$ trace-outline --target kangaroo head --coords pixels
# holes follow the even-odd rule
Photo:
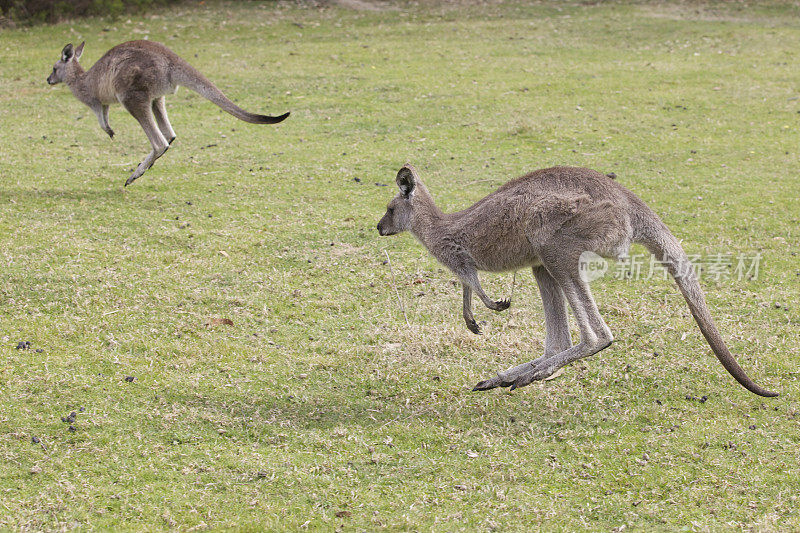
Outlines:
[[[386,213],[379,222],[377,226],[378,231],[381,236],[393,235],[411,229],[411,222],[414,209],[414,202],[418,179],[417,173],[413,166],[406,164],[398,172],[396,180],[399,190],[398,194],[389,202]]]
[[[82,42],[77,48],[73,48],[72,43],[68,44],[63,48],[60,59],[54,64],[52,73],[48,76],[47,80],[48,84],[53,85],[57,84],[66,80],[69,71],[73,65],[76,65],[83,52],[85,42]]]

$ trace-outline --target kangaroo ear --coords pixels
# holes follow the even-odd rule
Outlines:
[[[85,44],[85,40],[75,49],[74,54],[74,59],[79,60],[83,52]]]
[[[410,198],[413,193],[416,186],[416,174],[413,168],[409,165],[405,165],[399,170],[396,178],[396,182],[402,194],[405,198]]]
[[[61,60],[66,63],[67,62],[73,57],[74,53],[73,45],[71,44],[72,43],[68,44],[63,48],[61,56]]]

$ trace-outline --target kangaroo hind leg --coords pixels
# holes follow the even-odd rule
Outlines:
[[[148,98],[138,98],[134,96],[123,99],[122,103],[129,112],[134,116],[141,126],[150,141],[152,148],[151,152],[146,156],[127,180],[125,186],[129,185],[143,174],[147,170],[152,166],[155,161],[165,153],[169,146],[169,144],[157,125],[152,109],[152,105]]]
[[[160,130],[170,146],[176,137],[176,135],[170,124],[167,114],[165,104],[165,97],[162,96],[153,100],[152,105],[153,114]]]
[[[542,380],[550,376],[559,369],[579,359],[593,355],[607,347],[613,342],[613,335],[601,316],[587,283],[575,275],[563,281],[562,288],[571,307],[580,331],[580,340],[578,344],[558,353],[536,361],[528,368],[513,377],[512,389],[527,385],[534,381]]]
[[[532,269],[540,292],[545,318],[545,340],[544,355],[528,363],[514,367],[492,378],[479,382],[473,389],[474,391],[487,390],[500,386],[511,386],[516,377],[549,357],[569,349],[572,345],[569,328],[566,300],[563,291],[557,282],[543,266],[539,266]]]
[[[557,285],[566,297],[580,330],[580,342],[574,346],[567,345],[568,331],[560,332],[559,325],[563,327],[567,313],[561,313],[551,304],[550,323],[556,327],[548,329],[554,333],[550,336],[552,350],[563,349],[530,362],[519,365],[499,374],[495,377],[478,383],[473,390],[486,390],[500,386],[511,386],[512,390],[538,380],[542,380],[550,376],[560,368],[577,360],[595,354],[608,346],[614,341],[610,330],[600,315],[587,283],[581,279],[578,273],[577,265],[556,264],[549,267],[547,276],[537,275],[541,290],[543,285],[541,279],[546,287],[552,287],[547,277],[553,280],[552,286]],[[546,328],[548,327],[546,314]]]
[[[543,266],[533,267],[533,273],[538,285],[542,301],[545,318],[545,327],[546,333],[543,359],[566,350],[572,346],[569,328],[567,309],[567,302],[563,291],[556,281]]]

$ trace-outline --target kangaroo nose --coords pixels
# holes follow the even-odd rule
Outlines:
[[[377,226],[378,233],[382,236],[383,234],[380,223]]]

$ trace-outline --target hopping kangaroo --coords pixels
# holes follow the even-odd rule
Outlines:
[[[175,93],[180,84],[198,93],[240,120],[256,124],[272,124],[280,122],[289,116],[289,112],[276,117],[249,113],[231,102],[217,87],[198,71],[164,45],[149,41],[131,41],[116,46],[104,54],[88,71],[84,71],[78,61],[83,51],[85,42],[74,48],[71,43],[65,46],[47,81],[50,85],[65,82],[76,97],[95,113],[102,129],[113,139],[114,133],[108,122],[109,104],[119,102],[140,123],[153,149],[138,166],[124,184],[129,185],[151,167],[156,160],[164,154],[176,136],[167,117],[164,95]]]
[[[471,311],[471,298],[473,291],[489,309],[500,311],[509,307],[508,301],[494,301],[482,291],[477,270],[499,272],[531,266],[543,300],[546,336],[543,356],[500,373],[495,377],[479,382],[472,390],[486,390],[498,387],[520,387],[548,377],[563,366],[601,351],[613,342],[612,333],[599,313],[585,277],[581,275],[582,254],[589,252],[612,258],[624,258],[632,242],[640,243],[662,260],[675,280],[704,336],[722,365],[745,389],[762,396],[773,397],[779,394],[760,387],[749,378],[729,351],[713,321],[697,278],[681,245],[655,213],[635,195],[605,175],[585,168],[558,167],[536,171],[511,181],[465,210],[447,215],[440,211],[412,166],[406,164],[395,177],[400,191],[391,201],[377,227],[380,235],[392,235],[408,230],[444,265],[460,278],[463,288],[463,316],[471,332],[480,333]],[[573,346],[570,337],[566,302],[570,306],[580,331],[580,342]]]

